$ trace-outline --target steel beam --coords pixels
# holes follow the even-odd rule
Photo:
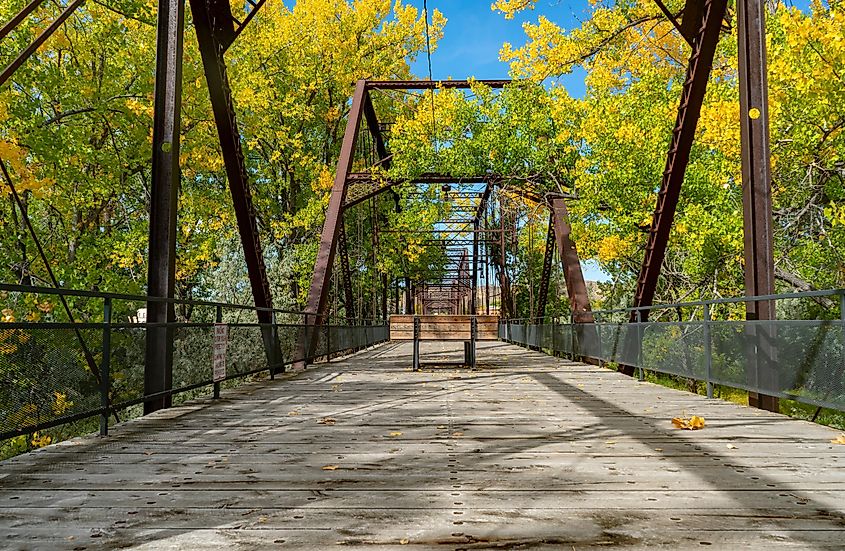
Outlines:
[[[562,265],[574,323],[593,323],[594,321],[586,285],[576,247],[571,238],[571,226],[569,220],[567,207],[563,198],[551,198],[550,203],[551,213],[553,221],[554,240],[557,246]]]
[[[281,360],[281,349],[270,328],[272,321],[272,297],[261,246],[255,210],[252,199],[239,131],[224,58],[225,47],[233,38],[234,31],[228,0],[190,0],[194,24],[209,92],[213,114],[226,170],[228,184],[234,207],[238,229],[243,250],[255,306],[262,309],[257,311],[258,322],[265,325],[262,333],[268,364],[275,367]]]
[[[737,0],[741,140],[745,277],[745,296],[762,296],[775,294],[769,126],[765,20],[766,10],[763,0]],[[752,345],[746,353],[752,382],[777,389],[776,354],[774,327],[760,326],[748,328],[753,334]],[[751,301],[746,303],[746,320],[775,320],[776,315],[773,301]],[[776,412],[780,410],[777,397],[749,392],[749,405]]]
[[[697,29],[692,51],[689,61],[674,129],[646,247],[644,261],[638,278],[633,307],[638,308],[652,305],[670,234],[699,118],[714,57],[727,7],[727,0],[705,0],[697,20],[692,12],[685,16],[684,24]],[[640,332],[629,331],[625,340],[626,356],[633,357],[640,344],[639,339]],[[648,309],[632,311],[630,322],[635,323],[646,322],[649,314]],[[634,366],[622,365],[619,371],[632,376],[635,371]]]
[[[702,23],[689,61],[675,125],[649,234],[644,261],[638,279],[634,307],[650,306],[653,300],[678,202],[679,196],[690,154],[701,109],[726,7],[726,0],[706,0]]]
[[[537,306],[537,318],[544,318],[546,309],[550,283],[552,263],[554,253],[555,241],[556,243],[554,228],[554,211],[550,211],[548,223],[547,235],[542,270]]]
[[[378,81],[373,80],[365,82],[368,89],[389,90],[416,90],[443,89],[468,89],[474,84],[481,84],[491,88],[501,88],[513,82],[512,80],[475,80],[471,81],[463,80],[441,80],[437,81],[427,80],[398,80]]]
[[[13,60],[0,73],[0,88],[28,58],[37,51],[40,46],[72,15],[86,0],[73,0],[62,12],[46,29]],[[18,17],[15,17],[10,24],[14,22]],[[4,32],[8,32],[4,26]]]
[[[158,8],[156,64],[154,102],[152,177],[150,205],[148,268],[148,296],[159,298],[174,298],[175,278],[178,197],[180,182],[179,157],[180,153],[181,102],[184,14],[184,0],[159,0]],[[161,327],[147,328],[145,367],[145,395],[159,394],[172,389],[172,329]],[[147,322],[156,324],[175,321],[175,314],[173,304],[151,301],[147,305]],[[144,413],[148,414],[171,405],[171,398],[168,394],[144,402]]]
[[[356,138],[361,122],[366,91],[366,81],[360,79],[356,85],[339,158],[334,182],[330,197],[311,284],[308,295],[306,307],[306,324],[316,326],[323,324],[327,315],[326,308],[331,278],[331,272],[337,247],[336,247],[341,226],[347,189],[347,183],[354,156]]]
[[[42,4],[46,0],[32,0],[0,29],[0,40],[2,40],[20,24],[25,18]]]

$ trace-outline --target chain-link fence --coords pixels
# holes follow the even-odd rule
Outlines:
[[[704,381],[712,394],[712,385],[716,384],[845,411],[845,308],[839,319],[789,320],[713,320],[710,313],[715,305],[733,305],[750,300],[792,300],[830,295],[843,297],[843,290],[700,302],[651,307],[651,317],[659,318],[655,311],[664,310],[695,316],[696,308],[702,320],[626,322],[636,310],[597,311],[593,313],[597,321],[593,323],[550,323],[546,320],[508,320],[500,324],[500,338],[513,343],[552,353],[597,360]]]
[[[164,393],[175,398],[195,395],[204,387],[212,387],[218,393],[220,384],[233,384],[244,377],[263,372],[273,375],[298,362],[312,362],[365,348],[388,339],[387,324],[370,320],[333,320],[322,326],[306,326],[303,313],[273,310],[274,324],[260,324],[248,320],[256,317],[256,308],[231,304],[174,300],[178,321],[171,323],[146,323],[145,314],[146,297],[80,292],[8,285],[0,285],[0,426],[0,440],[99,415],[103,432],[107,431],[107,418],[117,419],[134,414],[129,410],[151,399],[145,391],[145,369],[148,335],[154,331],[164,331],[172,352],[172,387]],[[215,341],[215,327],[225,327],[225,339]],[[226,352],[218,356],[218,373],[214,373],[215,347]],[[59,293],[68,305],[67,310],[62,306]]]

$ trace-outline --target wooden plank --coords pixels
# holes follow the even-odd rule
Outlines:
[[[299,549],[455,549],[479,547],[548,549],[605,547],[691,549],[701,548],[840,549],[845,515],[845,447],[829,443],[839,432],[818,425],[633,380],[609,370],[561,360],[499,342],[479,344],[479,370],[438,369],[410,372],[410,343],[388,344],[283,379],[249,384],[216,400],[204,400],[113,427],[110,438],[83,437],[0,463],[0,546],[11,548],[173,548],[198,549],[288,547]],[[464,358],[460,343],[426,342],[421,345],[423,358],[450,363]],[[672,428],[672,416],[701,414],[708,421],[703,431],[687,432]]]

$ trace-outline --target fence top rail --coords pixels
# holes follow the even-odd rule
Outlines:
[[[662,304],[645,306],[602,310],[595,310],[590,313],[597,315],[602,315],[618,313],[629,313],[647,311],[706,306],[721,304],[727,304],[778,300],[797,299],[830,296],[838,296],[845,299],[845,288],[834,289],[765,295],[755,296],[733,297],[686,302]],[[551,318],[549,316],[542,318],[513,318],[501,321],[505,322],[530,322],[546,320]]]
[[[117,300],[129,302],[144,302],[169,303],[182,305],[195,306],[217,307],[229,309],[257,311],[267,311],[280,314],[305,315],[314,313],[306,311],[299,311],[213,301],[158,297],[151,296],[89,291],[72,289],[0,283],[0,291],[19,293],[43,294]],[[354,318],[348,321],[383,323],[385,321],[374,318]],[[347,320],[347,318],[331,316],[329,320]]]

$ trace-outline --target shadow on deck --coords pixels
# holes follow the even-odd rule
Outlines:
[[[0,546],[15,548],[255,549],[260,548],[326,549],[341,544],[343,549],[537,549],[741,547],[841,548],[845,522],[845,447],[829,444],[838,433],[824,427],[634,380],[611,371],[554,358],[501,343],[479,343],[479,370],[433,367],[411,372],[411,344],[387,344],[280,380],[248,385],[217,400],[199,401],[114,427],[112,437],[75,439],[0,464]],[[462,358],[461,344],[423,343],[423,361],[448,364]],[[669,419],[684,413],[705,416],[708,427],[695,433],[674,430]]]

